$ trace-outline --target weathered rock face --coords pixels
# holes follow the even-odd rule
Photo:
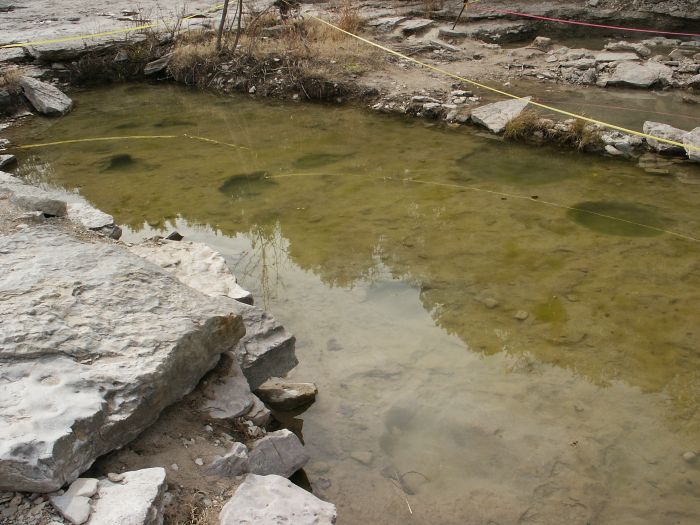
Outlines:
[[[697,162],[700,162],[700,127],[693,130],[685,135],[683,139],[683,143],[686,144],[686,152],[690,160]]]
[[[214,475],[233,477],[241,475],[249,472],[248,455],[248,449],[243,443],[235,443],[228,453],[222,457],[216,457],[208,468],[207,472]]]
[[[202,408],[212,419],[231,419],[242,416],[250,410],[254,403],[254,396],[251,392],[248,382],[241,370],[236,358],[231,352],[230,356],[224,357],[228,363],[222,376],[211,379],[203,389],[203,393],[206,400]]]
[[[251,473],[262,475],[275,474],[285,477],[289,477],[306,464],[310,459],[298,437],[289,430],[284,429],[271,433],[254,443],[248,455],[248,468]]]
[[[0,326],[0,380],[4,385],[0,403],[0,489],[50,492],[77,478],[99,456],[126,444],[156,419],[161,410],[192,390],[204,373],[215,365],[221,353],[232,349],[243,334],[242,318],[231,313],[233,301],[212,299],[184,285],[158,267],[112,244],[83,242],[48,225],[0,237]]]
[[[630,42],[620,41],[621,42],[609,43],[605,46],[606,50],[618,52],[619,51],[633,51],[639,56],[644,58],[648,58],[651,54],[651,50],[643,44]]]
[[[520,99],[508,100],[485,105],[472,110],[471,118],[474,123],[484,126],[494,133],[499,133],[503,132],[508,122],[518,117],[527,106],[531,99],[530,97]]]
[[[315,399],[317,392],[317,387],[312,383],[291,383],[278,378],[272,378],[261,385],[256,391],[257,396],[268,405],[277,410],[288,411],[312,403]]]
[[[122,482],[114,483],[107,479],[99,480],[96,497],[92,503],[92,513],[86,525],[161,525],[163,521],[163,498],[167,487],[165,470],[160,467],[122,473],[123,478]]]
[[[643,126],[643,132],[647,134],[674,141],[682,144],[684,138],[687,133],[686,131],[661,123],[646,121]],[[685,152],[683,148],[652,139],[647,139],[647,142],[652,150],[662,153],[672,154]]]
[[[607,81],[606,85],[611,86],[626,86],[642,88],[647,88],[659,85],[662,86],[667,85],[671,82],[673,74],[673,70],[666,65],[654,62],[648,62],[641,64],[630,62],[621,62],[617,66],[611,78]]]
[[[221,525],[239,525],[248,523],[258,525],[278,525],[282,523],[288,523],[296,525],[330,525],[335,524],[337,516],[335,506],[330,503],[322,501],[310,493],[279,476],[261,476],[249,474],[244,482],[224,507],[219,516]]]
[[[259,308],[239,303],[235,308],[236,313],[242,316],[246,332],[234,352],[249,383],[251,389],[255,390],[265,381],[271,377],[284,376],[298,364],[295,352],[295,338],[271,316]]]
[[[249,304],[253,302],[251,293],[245,290],[238,285],[235,277],[229,269],[222,255],[204,244],[184,241],[159,240],[155,242],[149,242],[132,246],[131,251],[143,257],[175,275],[180,281],[205,294],[214,297],[228,297]]]
[[[284,376],[298,364],[295,354],[295,338],[271,316],[259,308],[245,304],[239,300],[231,305],[232,310],[243,317],[246,332],[234,352],[242,370],[252,390],[271,377]],[[147,242],[129,248],[135,253],[159,265],[163,269],[172,273],[184,283],[212,297],[230,297],[234,295],[233,288],[238,286],[223,257],[206,246],[195,243],[185,243],[180,246],[180,242],[159,241],[158,243]]]
[[[35,79],[24,75],[19,82],[25,96],[36,110],[40,113],[51,116],[63,115],[69,112],[72,108],[72,100],[57,88],[50,84]]]

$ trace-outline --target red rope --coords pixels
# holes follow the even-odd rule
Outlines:
[[[700,33],[689,33],[664,31],[649,29],[631,28],[592,23],[548,17],[512,11],[486,7],[481,7],[477,5],[469,5],[470,9],[474,9],[482,11],[490,11],[498,13],[535,19],[552,22],[590,27],[642,33],[692,37],[700,37]]]

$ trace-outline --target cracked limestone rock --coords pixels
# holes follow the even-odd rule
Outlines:
[[[4,385],[0,403],[0,490],[51,492],[76,479],[97,457],[125,445],[156,420],[162,410],[191,391],[205,373],[217,363],[221,354],[234,348],[244,333],[241,317],[230,308],[234,301],[210,298],[186,286],[156,266],[118,246],[82,241],[48,224],[0,237],[0,326],[0,382]]]
[[[643,132],[650,135],[674,141],[682,144],[687,132],[669,125],[661,123],[646,121],[643,126]],[[647,142],[652,150],[662,153],[667,153],[671,154],[684,152],[684,147],[676,146],[662,142],[653,139],[647,138]]]
[[[248,456],[249,472],[261,475],[276,474],[287,478],[306,464],[310,458],[297,436],[289,430],[284,429],[269,433],[264,437],[253,444]]]

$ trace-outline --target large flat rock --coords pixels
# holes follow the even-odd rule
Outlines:
[[[52,85],[27,76],[20,78],[19,83],[25,96],[39,113],[50,116],[57,116],[67,114],[72,108],[73,104],[71,99],[56,87]]]
[[[621,86],[643,88],[668,85],[672,81],[673,70],[666,65],[655,62],[648,62],[641,64],[629,61],[625,61],[619,63],[610,79],[607,82],[606,86]]]
[[[158,267],[116,245],[80,240],[50,225],[25,229],[0,238],[0,378],[3,388],[0,400],[0,490],[50,492],[77,478],[99,456],[124,445],[157,419],[161,410],[186,395],[217,362],[221,353],[232,350],[244,333],[242,320],[231,307],[239,302],[209,297],[188,287]]]
[[[521,114],[530,102],[531,96],[526,98],[507,100],[485,105],[477,108],[472,111],[471,118],[474,123],[484,126],[494,133],[500,133],[504,131],[507,124]]]
[[[231,499],[226,504],[219,515],[220,525],[241,525],[245,524],[268,525],[292,524],[297,525],[333,525],[336,521],[336,510],[335,505],[325,502],[282,477],[274,475],[264,476],[249,474]]]

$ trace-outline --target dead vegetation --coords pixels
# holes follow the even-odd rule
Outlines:
[[[509,140],[541,143],[548,142],[580,151],[600,149],[602,144],[599,135],[594,127],[584,120],[580,119],[573,119],[564,123],[564,126],[557,127],[556,123],[549,119],[543,119],[535,111],[527,110],[507,124],[504,133],[504,138]]]
[[[4,89],[8,91],[11,95],[18,95],[21,93],[21,89],[19,81],[23,74],[21,68],[5,69],[1,75],[0,73],[0,89]]]

